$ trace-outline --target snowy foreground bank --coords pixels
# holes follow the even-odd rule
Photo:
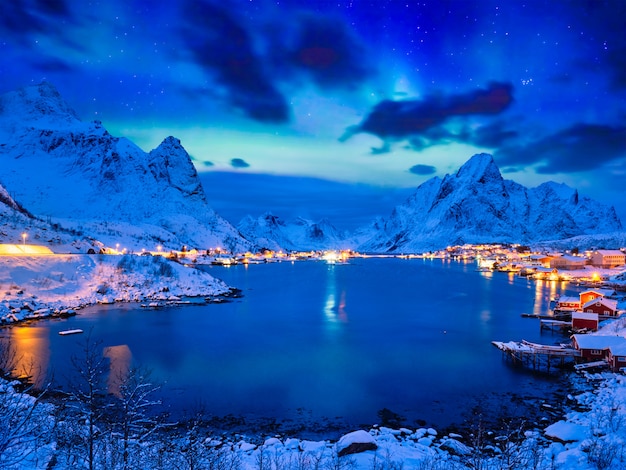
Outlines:
[[[626,466],[624,443],[626,439],[626,381],[624,376],[607,375],[593,376],[589,380],[599,381],[595,392],[589,391],[572,398],[578,403],[578,410],[544,429],[505,429],[493,432],[484,431],[478,426],[473,434],[462,436],[457,434],[439,435],[435,429],[393,429],[380,427],[348,433],[336,442],[304,440],[277,436],[247,438],[241,435],[215,437],[208,429],[193,425],[136,437],[137,427],[131,428],[132,440],[102,424],[95,433],[93,467],[112,470],[120,468],[207,468],[237,470],[267,469],[271,470],[292,469],[421,469],[559,469],[563,470],[622,469]],[[86,451],[89,426],[85,417],[46,402],[16,391],[17,382],[10,383],[0,379],[0,469],[53,469],[88,468]]]
[[[219,295],[230,291],[227,285],[204,272],[157,256],[67,255],[50,255],[46,256],[0,256],[0,324],[67,313],[71,310],[99,303],[110,303],[114,301],[177,301],[181,296],[204,297]]]

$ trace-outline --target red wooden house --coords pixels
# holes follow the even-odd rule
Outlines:
[[[574,334],[572,337],[574,347],[581,352],[582,358],[587,361],[595,361],[607,359],[609,352],[609,348],[612,346],[626,345],[626,338],[618,336],[583,334]]]
[[[580,304],[583,305],[592,300],[598,298],[606,297],[614,294],[616,292],[611,289],[604,289],[598,288],[600,289],[593,289],[581,292],[579,295],[580,299]]]
[[[578,297],[564,296],[560,296],[557,301],[554,309],[558,311],[575,311],[580,310],[581,305],[580,302],[580,298]]]
[[[572,312],[572,329],[575,331],[580,331],[584,330],[589,331],[597,331],[599,324],[599,317],[597,313],[581,312]]]
[[[614,345],[609,347],[608,361],[610,366],[612,370],[617,372],[626,367],[626,343],[619,345]]]
[[[592,299],[585,303],[582,308],[583,312],[591,313],[595,313],[599,315],[612,317],[617,316],[618,311],[617,304],[617,300],[600,297],[601,298]]]

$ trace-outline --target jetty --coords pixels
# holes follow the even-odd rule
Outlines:
[[[553,331],[557,330],[562,331],[570,331],[572,328],[572,321],[551,320],[542,319],[540,322],[540,330],[548,330]]]
[[[560,363],[560,367],[564,367],[566,361],[573,362],[582,357],[580,351],[571,347],[564,345],[555,345],[557,346],[538,344],[523,340],[519,342],[514,341],[508,342],[491,341],[493,345],[502,351],[504,355],[511,358],[514,363],[519,363],[524,365],[531,366],[535,369],[545,366],[549,372],[552,363],[556,359],[557,363]]]

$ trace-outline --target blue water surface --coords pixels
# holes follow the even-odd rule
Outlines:
[[[336,421],[347,429],[380,422],[383,408],[398,414],[407,427],[423,424],[441,427],[464,421],[477,407],[485,416],[527,412],[520,402],[549,399],[562,388],[559,374],[537,374],[512,366],[490,342],[524,339],[552,344],[565,339],[557,335],[541,333],[538,320],[521,317],[520,313],[548,313],[550,297],[571,290],[563,283],[529,281],[511,274],[476,272],[476,264],[442,260],[372,259],[353,259],[348,265],[332,265],[321,262],[288,262],[246,266],[212,267],[209,273],[242,290],[243,297],[229,303],[151,310],[125,305],[102,306],[81,311],[78,316],[65,320],[50,320],[8,330],[23,360],[37,380],[52,379],[58,387],[66,387],[73,373],[70,356],[80,354],[80,345],[87,335],[59,336],[58,331],[79,327],[100,343],[113,369],[135,364],[151,369],[154,382],[162,383],[161,397],[174,415],[202,411],[211,416],[239,415],[247,420],[264,417],[291,423],[318,423]]]

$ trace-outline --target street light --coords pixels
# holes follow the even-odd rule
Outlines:
[[[160,253],[162,249],[162,247],[163,246],[159,245],[157,247],[157,253]]]
[[[25,246],[25,241],[28,235],[26,234],[28,233],[22,233],[23,245],[24,248]]]

